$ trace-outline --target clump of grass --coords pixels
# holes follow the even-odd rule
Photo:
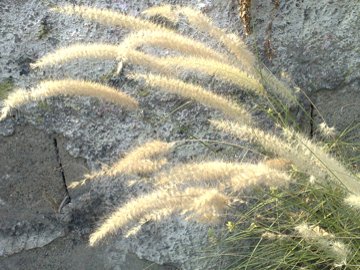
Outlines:
[[[253,141],[268,158],[255,163],[226,162],[218,160],[179,164],[169,162],[164,156],[173,149],[176,142],[151,141],[135,148],[113,164],[89,175],[82,181],[73,183],[70,187],[74,189],[89,180],[106,176],[133,175],[152,184],[152,192],[139,196],[120,206],[91,234],[89,242],[91,246],[98,244],[102,239],[121,230],[133,233],[142,219],[159,219],[174,213],[183,214],[186,218],[208,223],[222,222],[228,218],[226,236],[215,243],[222,252],[216,259],[225,258],[228,269],[315,269],[331,269],[344,266],[348,269],[358,269],[360,258],[357,252],[360,221],[358,213],[360,188],[358,178],[330,153],[331,147],[327,148],[296,131],[289,106],[299,105],[294,91],[271,74],[246,47],[241,39],[215,26],[210,19],[200,12],[188,7],[166,5],[144,11],[149,16],[162,16],[175,23],[185,17],[190,26],[197,29],[224,46],[226,53],[217,51],[206,44],[150,21],[112,11],[80,6],[53,7],[53,11],[78,16],[106,24],[123,27],[133,31],[118,45],[100,43],[71,45],[44,56],[31,66],[35,68],[44,68],[80,58],[91,58],[118,61],[118,72],[124,68],[123,63],[139,65],[151,69],[150,73],[133,73],[126,78],[140,81],[147,86],[181,96],[218,110],[235,121],[222,120],[210,120],[213,126],[242,140]],[[138,102],[129,96],[105,85],[77,80],[68,79],[56,81],[46,81],[30,91],[16,90],[4,100],[0,120],[4,119],[11,110],[29,102],[56,95],[89,95],[118,104],[128,109],[137,109]],[[190,83],[179,78],[182,71],[192,71],[204,73],[237,86],[258,96],[274,125],[280,125],[276,133],[264,131],[254,119],[247,107],[236,103],[198,84]],[[173,52],[177,55],[161,57],[143,52],[143,46]],[[252,207],[246,212],[239,212],[236,206],[241,201]],[[321,126],[323,132],[331,137],[336,136],[328,126]],[[253,200],[247,200],[246,191],[248,187],[253,187]],[[236,143],[227,143],[236,147]]]
[[[346,193],[341,187],[332,185],[311,185],[303,176],[297,175],[297,182],[294,182],[289,190],[272,189],[269,193],[258,191],[258,199],[252,202],[248,212],[239,214],[229,222],[228,228],[216,244],[217,254],[213,253],[214,249],[210,248],[210,254],[226,265],[223,269],[352,269],[358,269],[360,264],[360,257],[357,251],[360,244],[359,230],[360,222],[360,212],[343,204]]]

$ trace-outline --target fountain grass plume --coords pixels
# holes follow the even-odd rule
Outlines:
[[[189,21],[190,25],[205,33],[209,35],[224,45],[230,52],[236,56],[237,62],[243,69],[253,74],[256,61],[255,57],[247,48],[243,41],[239,38],[235,36],[227,34],[224,30],[215,26],[212,22],[210,18],[205,15],[201,12],[190,7],[164,5],[160,6],[152,7],[144,11],[143,14],[150,16],[154,16],[156,15],[164,17],[170,21],[175,23],[180,19],[180,15],[184,15]]]
[[[175,143],[169,143],[158,140],[154,140],[143,144],[135,148],[130,151],[122,158],[115,162],[111,165],[104,168],[99,171],[86,175],[84,180],[79,181],[71,183],[68,187],[72,189],[81,186],[85,184],[90,180],[106,176],[115,176],[121,174],[125,174],[130,175],[134,174],[139,175],[144,175],[153,173],[159,170],[167,163],[166,159],[162,157],[173,149]]]
[[[153,30],[162,29],[167,30],[158,25],[142,19],[132,16],[123,14],[112,10],[106,9],[102,9],[85,6],[62,5],[50,9],[54,12],[63,13],[69,15],[73,15],[80,16],[89,20],[96,21],[96,22],[113,26],[118,26],[129,29],[134,30],[139,30],[146,29]]]
[[[348,247],[344,243],[335,240],[335,235],[327,232],[323,229],[318,226],[310,225],[304,223],[295,227],[295,231],[308,243],[312,245],[318,249],[324,252],[328,256],[334,260],[334,267],[341,267],[347,265],[347,258],[350,254]]]
[[[93,44],[74,44],[67,47],[62,48],[58,49],[51,53],[49,53],[37,60],[35,63],[31,64],[31,68],[43,68],[47,66],[55,65],[63,63],[80,58],[92,58],[104,60],[116,60],[119,56],[119,45],[112,45],[104,43],[95,43]]]
[[[334,181],[336,181],[342,185],[351,193],[356,195],[360,195],[360,180],[353,174],[340,162],[317,143],[314,142],[307,138],[302,134],[290,129],[284,129],[284,133],[289,141],[293,141],[297,142],[298,151],[302,153],[302,157],[308,160],[308,165],[313,167],[318,168],[324,172]]]
[[[130,223],[137,222],[145,215],[156,212],[168,215],[175,212],[180,212],[184,214],[189,214],[189,217],[201,221],[208,223],[217,221],[223,210],[226,206],[229,200],[227,196],[215,189],[195,188],[191,187],[183,191],[175,190],[158,190],[148,194],[139,197],[130,201],[113,212],[98,228],[95,232],[91,234],[89,242],[91,246],[97,245],[99,241],[110,234],[114,234],[120,229],[125,229]],[[207,206],[209,210],[205,210]]]
[[[173,167],[169,170],[161,173],[155,177],[155,181],[159,186],[168,185],[201,186],[207,186],[219,188],[230,188],[234,191],[240,191],[252,185],[281,186],[285,186],[289,183],[290,179],[289,175],[284,172],[271,168],[265,164],[261,163],[254,164],[250,163],[242,163],[218,161],[209,161],[205,162],[180,164]]]
[[[130,49],[136,49],[145,45],[148,46],[154,46],[169,49],[189,55],[197,56],[207,58],[213,59],[224,62],[229,62],[227,56],[207,46],[203,43],[195,40],[191,38],[172,32],[160,30],[142,30],[129,34],[120,45],[124,47]]]
[[[248,73],[243,71],[237,67],[226,63],[215,60],[198,57],[187,56],[187,57],[179,56],[181,57],[168,57],[162,58],[165,64],[174,69],[182,68],[183,69],[188,69],[202,72],[211,75],[213,75],[225,81],[227,81],[237,85],[241,87],[252,91],[259,95],[265,95],[264,88],[260,82]]]
[[[117,90],[117,89],[98,83],[80,80],[64,79],[62,80],[49,80],[40,82],[38,86],[28,91],[20,89],[12,92],[3,102],[3,107],[1,112],[0,121],[6,118],[12,109],[17,108],[29,102],[42,100],[46,98],[61,95],[73,95],[94,97],[119,105],[128,110],[134,110],[138,108],[138,103],[135,99],[124,93]]]
[[[310,175],[314,176],[317,181],[322,181],[330,178],[331,180],[341,184],[351,193],[356,194],[360,194],[360,189],[359,180],[346,169],[346,167],[328,153],[317,144],[304,137],[303,135],[290,129],[284,128],[283,133],[284,137],[276,136],[257,128],[229,121],[210,120],[211,124],[216,128],[233,135],[241,139],[247,139],[261,145],[265,150],[275,154],[282,158],[290,161],[301,171]]]
[[[209,91],[198,85],[190,84],[178,79],[169,78],[164,76],[151,74],[144,74],[134,73],[129,76],[129,78],[137,80],[144,80],[146,85],[154,88],[158,88],[166,92],[177,94],[181,96],[186,98],[190,98],[204,105],[209,107],[214,108],[220,111],[225,115],[231,118],[244,123],[251,124],[252,120],[250,113],[239,105],[227,99],[220,95],[215,94]]]

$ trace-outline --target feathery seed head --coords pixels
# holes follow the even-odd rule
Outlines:
[[[129,110],[135,110],[138,106],[138,102],[134,99],[126,94],[119,91],[111,87],[96,83],[87,81],[67,79],[62,80],[43,81],[29,92],[24,90],[17,90],[8,95],[8,96],[3,102],[4,107],[2,108],[0,120],[4,119],[10,111],[11,109],[19,107],[29,102],[43,100],[41,99],[59,95],[70,95],[89,96],[94,97],[117,104]]]
[[[210,75],[214,75],[224,80],[235,84],[239,86],[252,91],[260,95],[265,95],[264,88],[259,81],[247,73],[234,66],[216,60],[190,56],[191,57],[169,57],[163,58],[163,65],[171,66],[173,70],[177,70],[178,68],[187,69],[192,69],[209,74]]]
[[[289,175],[283,172],[270,168],[264,164],[260,163],[248,168],[246,171],[245,171],[235,175],[235,176],[230,179],[231,186],[234,191],[239,191],[244,189],[250,186],[257,185],[264,185],[274,187],[285,186],[289,183],[291,179]]]
[[[40,83],[38,87],[31,92],[31,96],[33,100],[37,100],[42,99],[48,97],[59,95],[70,95],[89,96],[94,97],[113,103],[117,104],[129,110],[137,109],[139,103],[134,99],[126,94],[121,92],[114,88],[98,83],[80,80],[64,79],[65,80],[44,81]]]
[[[247,71],[251,74],[255,74],[254,69],[256,62],[255,56],[247,49],[243,41],[238,37],[234,37],[234,35],[227,34],[221,29],[217,27],[212,23],[211,19],[199,11],[193,9],[189,7],[179,7],[178,12],[184,15],[188,18],[190,24],[202,31],[207,33],[214,38],[223,44],[229,51],[235,55],[238,62],[243,69]]]
[[[351,206],[357,209],[360,209],[360,195],[356,195],[350,194],[352,195],[348,195],[345,199],[344,202],[350,206]]]
[[[216,60],[200,57],[190,56],[168,57],[157,57],[132,49],[125,49],[121,51],[126,51],[123,55],[122,60],[131,62],[131,63],[148,67],[164,74],[177,73],[181,70],[193,70],[202,72],[212,76],[214,76],[256,93],[257,95],[265,95],[264,89],[260,82],[247,73],[234,66]]]
[[[199,11],[189,7],[175,6],[165,5],[163,6],[155,7],[145,10],[144,14],[151,16],[159,15],[175,23],[180,19],[180,15],[184,15],[188,20],[191,26],[195,27],[199,30],[208,34],[212,37],[223,44],[229,51],[235,55],[242,68],[247,71],[251,74],[255,74],[254,70],[254,66],[256,62],[255,57],[246,47],[243,41],[239,37],[234,38],[234,36],[226,33],[221,29],[217,27],[212,23],[211,19]]]
[[[157,6],[151,7],[143,11],[142,14],[146,16],[151,17],[160,16],[167,19],[169,21],[173,23],[176,23],[178,20],[179,19],[177,15],[174,11],[173,8],[175,8],[171,5],[160,5],[162,6]]]
[[[210,189],[205,191],[205,193],[200,196],[195,198],[192,203],[185,211],[190,213],[187,219],[194,219],[201,222],[206,223],[218,223],[219,219],[224,212],[224,210],[230,201],[230,198],[216,189]]]
[[[159,47],[175,50],[179,52],[191,55],[218,60],[219,61],[226,61],[226,56],[214,50],[200,42],[194,40],[171,31],[157,30],[152,31],[148,30],[140,30],[140,31],[130,34],[125,38],[121,45],[122,46],[128,49],[136,49],[144,45],[158,46]]]
[[[151,174],[158,171],[165,165],[169,162],[164,158],[159,158],[154,160],[148,159],[143,159],[137,160],[130,157],[125,157],[117,162],[111,165],[112,166],[107,166],[99,171],[89,174],[84,175],[85,178],[82,181],[74,182],[68,187],[73,188],[86,184],[90,180],[106,176],[116,176],[121,174],[132,175],[137,175],[142,176]]]
[[[241,139],[248,139],[261,145],[267,150],[278,155],[280,157],[290,161],[303,172],[313,176],[317,179],[326,179],[328,175],[332,179],[340,183],[351,192],[355,194],[360,194],[360,186],[358,180],[338,161],[325,151],[318,145],[312,142],[299,133],[289,129],[283,129],[286,140],[279,137],[265,132],[259,129],[229,121],[223,121],[211,120],[210,123],[216,128],[229,133]],[[303,153],[300,155],[297,153]]]
[[[119,46],[101,43],[96,43],[94,44],[76,44],[63,48],[61,48],[51,53],[47,54],[38,60],[34,63],[30,65],[32,69],[33,68],[42,68],[46,66],[59,64],[80,58],[91,58],[107,60],[116,60],[120,55]]]
[[[11,111],[11,110],[27,103],[31,101],[31,96],[29,92],[25,90],[21,89],[16,89],[9,94],[6,99],[2,101],[3,108],[1,109],[0,120],[1,121],[5,119]]]
[[[319,126],[319,130],[321,135],[325,138],[335,138],[337,134],[335,127],[329,127],[326,122],[322,122]]]
[[[273,169],[279,170],[282,171],[287,170],[289,169],[291,165],[291,161],[284,159],[278,158],[275,158],[267,160],[263,163],[265,164],[269,167]]]
[[[247,164],[241,163],[234,163],[219,161],[210,161],[208,162],[192,163],[180,164],[175,166],[168,171],[163,173],[156,177],[155,181],[161,185],[171,183],[175,184],[180,184],[186,182],[200,182],[204,183],[209,182],[217,182],[219,183],[223,180],[227,179],[232,176],[245,170],[246,170]]]
[[[342,267],[346,265],[347,265],[347,257],[349,256],[350,252],[348,246],[343,243],[339,241],[336,241],[331,244],[330,253],[335,259],[334,266],[337,267]]]
[[[360,195],[360,186],[357,177],[352,174],[345,166],[330,154],[326,152],[322,146],[310,140],[303,135],[299,133],[289,129],[284,129],[284,133],[288,140],[296,141],[296,147],[302,154],[301,156],[305,163],[303,168],[307,168],[310,173],[310,167],[314,168],[313,169],[311,174],[315,176],[320,179],[323,178],[324,174],[328,175],[332,180],[337,182],[341,184],[350,192],[356,195]]]
[[[261,78],[265,85],[267,85],[269,89],[273,94],[279,98],[289,106],[293,106],[298,104],[297,98],[294,94],[290,89],[288,85],[281,81],[277,78],[263,65],[264,67],[260,69],[259,73]]]
[[[105,9],[101,9],[84,6],[80,6],[64,5],[64,6],[52,8],[52,11],[66,14],[71,15],[76,15],[91,20],[101,23],[114,26],[119,26],[133,30],[150,29],[148,30],[162,29],[162,27],[158,25],[145,20],[140,19],[129,15],[125,15],[121,13],[110,10]]]
[[[99,171],[86,175],[84,180],[74,182],[69,185],[69,188],[76,188],[85,184],[90,180],[101,177],[106,176],[115,176],[121,174],[127,174],[129,175],[134,174],[141,175],[150,174],[155,172],[161,169],[167,163],[167,159],[161,157],[171,151],[175,144],[176,143],[169,143],[157,140],[154,140],[139,146],[132,150],[122,158],[120,159],[110,166],[107,166]]]
[[[266,232],[262,234],[261,237],[265,239],[272,240],[280,240],[289,239],[290,237],[289,235],[276,233],[277,234],[270,232]]]
[[[165,60],[164,62],[162,58],[156,57],[136,50],[130,49],[126,49],[125,47],[124,52],[121,60],[125,62],[129,62],[135,65],[139,65],[147,67],[152,69],[166,74],[170,69],[170,67],[166,65]]]
[[[248,124],[252,123],[252,119],[250,114],[243,108],[229,100],[221,96],[208,91],[200,86],[189,83],[186,83],[181,80],[166,77],[158,75],[150,74],[143,74],[135,73],[128,77],[137,80],[144,80],[146,85],[153,87],[159,88],[167,92],[174,93],[186,98],[190,98],[206,106],[219,110],[229,117]]]
[[[262,130],[255,127],[250,126],[237,123],[232,121],[228,121],[210,120],[211,125],[218,129],[231,134],[238,138],[242,139],[246,139],[259,144],[263,146],[265,149],[274,153],[279,153],[279,151],[287,151],[290,147],[287,142],[276,136],[265,132]],[[281,156],[282,158],[287,159],[287,156]]]
[[[311,175],[310,175],[309,179],[309,183],[312,185],[316,183],[316,181],[317,181],[315,176]]]
[[[175,145],[174,141],[169,143],[168,142],[164,142],[159,140],[153,140],[155,141],[150,141],[136,148],[127,154],[127,158],[128,157],[134,160],[139,159],[146,159],[155,157],[161,155],[167,154]]]
[[[329,233],[324,230],[318,226],[310,226],[304,223],[295,227],[295,229],[300,235],[304,240],[313,245],[324,252],[330,257],[334,259],[334,265],[335,267],[346,265],[346,261],[349,254],[350,253],[348,247],[343,243],[339,241],[335,241],[335,235]]]
[[[335,238],[335,236],[334,235],[327,232],[323,229],[318,226],[311,226],[305,223],[303,223],[295,227],[295,230],[306,240],[316,240],[324,238]]]
[[[215,209],[210,212],[206,212],[199,216],[205,220],[214,220],[216,219],[211,217],[212,214],[219,215],[219,211],[225,207],[224,203],[228,201],[225,195],[221,195],[217,190],[211,191],[211,195],[207,194],[208,189],[200,188],[189,188],[183,191],[173,190],[157,190],[152,193],[144,195],[130,201],[113,212],[108,219],[105,220],[95,232],[90,235],[90,246],[94,246],[105,237],[116,232],[119,229],[126,228],[130,223],[137,222],[144,216],[149,213],[156,212],[164,215],[168,215],[176,211],[186,213],[190,213],[198,210],[194,208],[194,202],[196,198],[203,196],[202,204],[205,200],[209,203],[209,207]],[[196,214],[193,218],[197,218]],[[215,204],[213,207],[212,203]]]
[[[168,171],[160,174],[154,178],[158,185],[170,184],[176,186],[184,185],[185,186],[193,185],[202,186],[213,186],[221,189],[224,187],[231,187],[232,190],[236,191],[240,191],[252,185],[256,185],[263,184],[269,186],[283,186],[289,184],[290,178],[286,173],[270,168],[266,165],[261,163],[256,164],[246,163],[241,163],[217,161],[208,161],[210,162],[191,163],[176,165]]]
[[[111,175],[116,175],[120,173],[133,174],[147,174],[152,173],[158,170],[167,163],[167,159],[157,159],[160,157],[170,152],[175,144],[176,143],[169,143],[161,141],[155,140],[146,143],[136,148],[131,151],[123,158],[113,164],[113,165],[106,169],[106,174]]]
[[[68,185],[67,186],[68,189],[73,189],[77,188],[86,184],[88,180],[87,176],[91,176],[89,175],[85,175],[85,179],[79,181],[75,181],[71,183]]]

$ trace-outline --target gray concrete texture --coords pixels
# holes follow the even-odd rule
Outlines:
[[[1,0],[0,5],[0,83],[10,79],[15,86],[29,88],[42,79],[72,77],[98,80],[120,87],[139,100],[142,110],[134,113],[129,113],[115,106],[89,98],[52,98],[40,103],[26,105],[0,124],[0,269],[209,269],[219,267],[198,259],[207,241],[209,226],[188,222],[174,216],[161,221],[145,223],[137,235],[126,238],[120,233],[108,239],[106,243],[96,248],[87,247],[88,236],[102,219],[119,205],[150,189],[144,184],[128,187],[126,177],[103,179],[105,184],[97,182],[67,193],[64,183],[68,185],[83,175],[115,160],[131,147],[152,138],[170,141],[188,138],[229,139],[210,128],[207,119],[221,115],[213,110],[191,103],[171,114],[176,109],[187,102],[177,97],[141,88],[126,80],[110,75],[117,63],[110,61],[76,61],[60,67],[31,71],[28,64],[54,49],[77,42],[119,42],[128,30],[99,25],[79,18],[59,15],[49,12],[48,8],[55,1],[40,0]],[[251,49],[275,74],[307,91],[322,115],[310,107],[314,121],[309,124],[314,132],[323,119],[340,130],[359,122],[360,27],[360,5],[358,0],[344,1],[319,0],[315,2],[306,0],[270,1],[253,0],[251,10],[252,34],[244,39]],[[60,5],[66,2],[113,9],[135,15],[148,7],[163,3],[191,5],[202,10],[213,19],[216,24],[244,37],[243,28],[239,17],[237,1],[205,0],[161,1],[98,0],[86,1],[56,1]],[[189,144],[178,149],[171,157],[172,163],[215,158],[230,160],[255,160],[257,156],[227,147],[209,148],[200,144]],[[206,86],[216,86],[217,90],[251,107],[251,98],[234,87],[209,78],[200,78]],[[60,204],[68,197],[72,200],[59,211]],[[196,33],[183,29],[196,37]]]

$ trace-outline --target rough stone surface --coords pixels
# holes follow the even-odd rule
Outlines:
[[[43,246],[49,243],[60,236],[64,236],[66,227],[61,223],[57,215],[57,208],[65,195],[65,192],[60,173],[53,142],[53,138],[43,132],[39,131],[28,125],[23,126],[19,126],[11,137],[0,137],[1,152],[0,159],[0,183],[1,187],[0,194],[1,201],[0,210],[1,217],[0,230],[0,256],[6,256],[20,251]]]
[[[309,94],[318,110],[313,108],[314,123],[312,128],[315,133],[320,123],[325,122],[330,126],[334,126],[339,133],[349,126],[357,126],[360,122],[358,115],[360,72],[360,16],[360,5],[358,1],[338,1],[322,0],[314,2],[293,0],[287,1],[270,1],[252,0],[252,19],[253,33],[250,38],[251,42],[256,43],[263,61],[278,75],[283,75],[284,79],[293,82]],[[348,136],[353,138],[352,142],[358,142],[360,136],[352,137],[358,129]]]
[[[58,207],[65,194],[63,178],[67,184],[80,179],[84,173],[98,169],[103,164],[110,164],[134,145],[138,145],[151,138],[156,138],[171,141],[190,138],[225,139],[210,128],[207,119],[221,115],[215,111],[173,96],[145,89],[131,81],[112,76],[111,72],[117,65],[111,61],[78,61],[56,68],[31,71],[28,64],[56,48],[78,42],[103,42],[118,43],[128,31],[85,21],[79,18],[53,14],[47,10],[52,1],[31,0],[23,1],[2,0],[0,6],[0,81],[12,78],[16,86],[29,88],[42,79],[70,77],[98,80],[119,87],[139,100],[142,110],[134,113],[126,112],[113,105],[88,98],[72,98],[56,97],[37,104],[27,104],[0,124],[0,213],[7,217],[0,221],[0,255],[14,255],[0,258],[0,269],[100,269],[143,269],[150,264],[145,259],[165,266],[153,265],[154,269],[210,269],[209,265],[197,260],[201,247],[206,244],[209,227],[173,217],[157,222],[147,222],[136,235],[125,239],[121,232],[105,241],[104,245],[92,249],[87,246],[88,236],[100,222],[118,206],[140,194],[151,190],[151,186],[144,184],[129,186],[131,180],[124,177],[106,179],[69,192],[71,202],[65,205],[60,214],[55,212],[48,200]],[[245,40],[253,50],[259,52],[259,57],[278,75],[285,73],[284,77],[314,95],[316,103],[329,123],[341,128],[352,122],[358,122],[359,78],[359,5],[357,0],[347,1],[267,1],[253,0],[251,9],[253,33]],[[191,4],[211,16],[218,25],[242,35],[242,29],[237,8],[237,1],[205,0],[160,1],[94,0],[87,3],[92,6],[109,8],[135,15],[150,6],[162,3]],[[222,146],[210,147],[199,144],[187,144],[177,149],[171,157],[173,163],[206,158],[222,158],[226,160],[254,160],[256,155]],[[250,98],[238,89],[210,78],[201,78],[206,86],[217,86],[218,91],[251,106]],[[51,200],[47,194],[40,199],[45,189],[57,199]],[[53,138],[56,138],[58,155],[54,150]],[[58,174],[59,160],[62,166],[63,175]],[[323,120],[315,114],[315,125]],[[197,37],[198,33],[187,31]],[[70,1],[79,4],[85,1]],[[68,1],[55,1],[60,4]],[[40,259],[33,262],[34,256]]]
[[[137,270],[143,269],[156,270],[175,270],[175,268],[170,266],[160,266],[148,261],[139,259],[136,255],[130,253],[124,254],[117,253],[108,246],[103,246],[95,248],[89,248],[87,244],[87,239],[76,233],[71,233],[64,237],[59,238],[47,245],[42,247],[25,251],[0,260],[1,269],[6,270],[11,270],[15,269],[19,270],[38,269],[81,269],[96,270],[98,269],[111,270],[115,269],[120,270],[132,269]]]
[[[273,56],[272,63],[278,73],[285,72],[295,83],[306,91],[336,90],[360,79],[360,49],[358,45],[360,41],[360,35],[359,31],[360,19],[358,15],[360,11],[360,6],[357,0],[341,1],[320,0],[315,2],[294,0],[286,1],[262,1],[253,0],[252,5],[252,11],[253,38],[266,60],[266,51],[270,48]],[[278,7],[274,2],[279,2]]]
[[[314,125],[325,122],[331,127],[334,127],[338,135],[343,134],[341,139],[347,143],[347,147],[343,148],[339,150],[353,169],[359,171],[360,167],[359,152],[360,154],[360,134],[359,130],[360,124],[360,79],[347,86],[339,88],[332,92],[325,90],[317,92],[314,96],[315,105],[317,110],[314,110]],[[318,126],[314,126],[315,134],[322,136]]]

